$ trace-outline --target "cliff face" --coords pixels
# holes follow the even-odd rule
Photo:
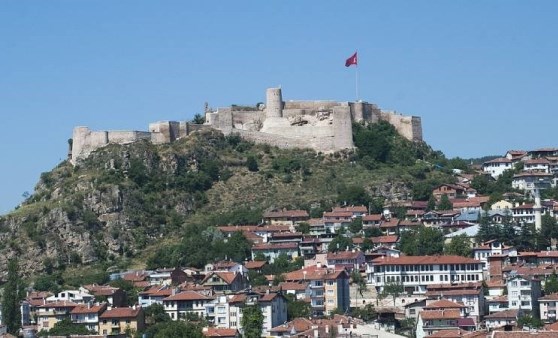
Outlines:
[[[272,208],[300,208],[313,209],[318,213],[336,203],[338,195],[345,187],[356,185],[364,187],[370,197],[393,199],[411,195],[410,187],[413,177],[397,170],[371,171],[347,159],[354,155],[350,152],[324,156],[309,150],[282,150],[268,146],[249,143],[234,135],[226,137],[215,129],[194,133],[171,144],[155,145],[146,140],[126,145],[109,145],[96,151],[75,166],[65,161],[49,172],[42,174],[32,196],[15,211],[0,218],[0,280],[4,277],[8,259],[17,256],[20,260],[22,270],[27,277],[40,272],[47,268],[83,264],[105,263],[109,265],[123,257],[141,257],[145,250],[163,241],[176,239],[185,223],[194,221],[215,225],[228,222],[226,216],[238,209],[250,210],[257,214]],[[256,158],[259,167],[257,171],[249,171],[245,165],[248,156]]]

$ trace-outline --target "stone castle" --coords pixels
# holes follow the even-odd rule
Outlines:
[[[125,144],[147,139],[156,144],[169,143],[198,130],[209,128],[220,130],[226,135],[237,134],[246,139],[259,143],[264,143],[283,148],[310,148],[322,153],[330,153],[354,147],[352,137],[352,122],[375,123],[379,121],[386,121],[393,125],[402,136],[413,141],[422,141],[422,129],[420,116],[404,116],[391,111],[383,111],[374,104],[360,101],[354,102],[319,101],[283,101],[281,88],[268,88],[266,94],[266,103],[255,106],[232,106],[213,110],[205,108],[205,124],[199,124],[183,121],[161,121],[149,124],[149,131],[92,131],[86,127],[75,127],[69,157],[73,164],[86,157],[95,150],[111,143]]]

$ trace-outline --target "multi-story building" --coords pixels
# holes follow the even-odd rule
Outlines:
[[[148,289],[138,293],[138,302],[141,307],[147,307],[153,304],[163,304],[163,299],[171,295],[175,292],[173,288],[167,285],[163,286],[154,286]]]
[[[448,309],[446,310],[424,310],[419,313],[416,330],[416,338],[424,338],[442,330],[455,330],[459,328],[458,321],[462,317],[459,310],[455,309]]]
[[[365,258],[364,254],[360,251],[355,250],[353,251],[343,251],[331,252],[327,253],[327,266],[341,266],[350,271],[354,269],[358,269],[365,264]]]
[[[296,259],[299,255],[299,244],[296,242],[284,242],[282,243],[265,243],[257,244],[253,245],[251,251],[253,260],[255,259],[257,254],[261,253],[271,263],[273,263],[275,259],[281,255],[286,255],[290,259]]]
[[[131,331],[137,332],[145,327],[144,312],[141,307],[134,307],[132,308],[125,307],[121,308],[113,308],[102,313],[99,319],[99,333],[105,335],[122,334]]]
[[[49,330],[54,327],[55,324],[60,321],[67,318],[69,319],[71,311],[80,304],[75,303],[63,301],[64,302],[58,302],[46,303],[37,307],[36,315],[37,317],[37,330],[40,331],[45,330]]]
[[[539,307],[540,319],[546,322],[555,322],[557,318],[557,314],[558,294],[554,292],[554,294],[545,295],[544,297],[539,298]]]
[[[107,303],[101,303],[103,304],[89,305],[79,305],[72,309],[71,313],[71,321],[74,323],[83,325],[89,330],[96,333],[99,333],[99,318],[102,313],[107,310]]]
[[[529,310],[534,316],[539,317],[539,305],[538,301],[541,296],[541,281],[538,279],[516,275],[507,279],[508,301],[508,308],[510,309]]]
[[[485,242],[472,249],[473,257],[483,263],[483,270],[489,270],[489,266],[488,257],[495,256],[505,256],[512,255],[517,256],[517,251],[514,247],[508,246],[501,242],[497,240],[492,240]]]
[[[226,271],[214,271],[209,273],[208,273],[201,283],[201,285],[211,288],[214,292],[234,292],[245,289],[248,285],[246,276],[245,274]]]
[[[492,160],[484,162],[482,165],[482,169],[484,173],[490,174],[494,178],[498,178],[504,171],[508,170],[513,169],[513,163],[511,159],[505,158],[497,158]]]
[[[320,316],[329,314],[334,310],[338,309],[344,311],[348,310],[350,304],[349,281],[349,275],[345,269],[337,270],[332,268],[313,266],[308,267],[285,274],[285,280],[291,282],[309,282],[310,292],[310,302],[313,315]]]
[[[373,260],[371,265],[367,267],[367,271],[368,282],[374,285],[378,291],[382,291],[385,285],[389,283],[402,283],[406,292],[411,293],[423,294],[426,293],[428,285],[434,285],[442,283],[457,283],[478,282],[483,280],[482,269],[482,264],[479,260],[458,256],[412,256],[390,257],[380,257]]]
[[[473,318],[477,324],[485,313],[485,301],[483,285],[479,282],[475,282],[473,283],[468,283],[452,284],[448,283],[444,284],[432,285],[427,286],[426,296],[428,299],[428,303],[439,299],[444,298],[455,303],[462,304],[464,309],[464,313],[470,318]]]
[[[223,328],[238,329],[242,332],[242,325],[243,309],[248,306],[258,306],[264,316],[262,331],[262,336],[268,336],[270,330],[274,327],[286,322],[287,318],[287,299],[280,293],[269,292],[261,294],[250,292],[233,295],[221,296],[216,297],[212,302],[205,304],[207,316],[217,328]]]
[[[200,318],[204,318],[206,314],[206,304],[214,300],[213,298],[193,291],[184,291],[170,296],[163,299],[163,304],[165,312],[172,320],[185,320],[188,313],[197,315]]]
[[[92,302],[94,300],[94,296],[88,292],[77,290],[64,290],[55,295],[46,298],[46,302],[72,302],[78,304],[84,304]]]
[[[280,210],[278,211],[274,211],[266,212],[263,217],[266,224],[275,225],[288,225],[292,226],[298,223],[308,221],[310,216],[306,210]]]

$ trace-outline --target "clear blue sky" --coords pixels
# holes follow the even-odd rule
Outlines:
[[[99,0],[35,1],[3,0],[0,4],[0,104],[1,127],[0,213],[10,210],[20,202],[24,191],[32,192],[41,172],[48,171],[66,157],[67,141],[75,125],[85,125],[95,129],[127,129],[146,130],[149,122],[160,120],[185,120],[202,111],[205,100],[215,107],[236,104],[253,104],[264,100],[265,87],[281,85],[285,99],[355,100],[355,68],[344,68],[344,60],[358,49],[360,97],[381,107],[422,118],[424,139],[435,149],[443,152],[449,157],[476,157],[504,153],[509,149],[531,149],[558,145],[555,131],[558,120],[558,38],[557,1],[283,1],[153,1]]]

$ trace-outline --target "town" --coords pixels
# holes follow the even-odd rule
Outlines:
[[[53,329],[77,324],[86,329],[85,337],[127,337],[142,333],[159,320],[202,323],[205,337],[238,337],[246,334],[256,321],[261,335],[267,337],[460,337],[515,337],[514,333],[557,337],[556,312],[558,297],[557,200],[544,197],[555,188],[558,169],[558,147],[530,151],[508,151],[503,157],[490,160],[472,169],[472,174],[454,170],[455,182],[436,186],[428,201],[399,200],[386,202],[380,212],[374,213],[370,205],[339,205],[313,219],[307,210],[272,210],[264,213],[260,224],[219,226],[217,231],[233,245],[235,238],[242,237],[251,243],[251,261],[237,261],[228,259],[207,264],[203,269],[182,266],[112,272],[107,285],[85,284],[78,288],[51,292],[29,288],[20,306],[22,334],[26,337],[57,335]],[[508,175],[509,191],[496,200],[482,194],[483,185],[501,181]],[[11,337],[1,325],[0,335]]]

